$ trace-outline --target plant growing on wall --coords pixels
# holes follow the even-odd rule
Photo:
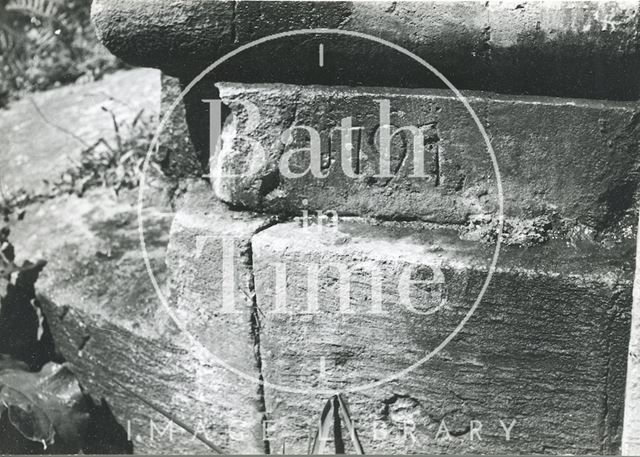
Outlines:
[[[90,19],[90,0],[72,0],[64,2],[60,0],[0,0],[0,107],[23,93],[47,89],[56,85],[74,82],[81,78],[89,80],[99,79],[105,71],[120,66],[120,62],[101,46],[96,37]]]

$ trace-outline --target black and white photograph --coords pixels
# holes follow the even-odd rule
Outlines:
[[[352,0],[0,0],[0,455],[140,454],[145,455],[369,454],[378,455],[640,455],[640,0]]]

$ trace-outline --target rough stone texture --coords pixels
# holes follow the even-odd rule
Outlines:
[[[127,375],[126,384],[158,402],[173,392],[170,410],[192,422],[203,421],[211,439],[231,451],[307,452],[309,434],[328,395],[300,395],[262,388],[212,362],[212,353],[250,378],[297,387],[344,389],[348,385],[377,380],[407,366],[442,341],[466,313],[484,281],[493,246],[459,239],[456,232],[428,225],[340,221],[340,231],[316,233],[290,223],[273,227],[270,217],[230,211],[213,201],[204,188],[175,216],[168,253],[170,305],[198,344],[173,327],[159,308],[120,296],[131,289],[152,296],[151,289],[125,285],[114,292],[91,292],[110,301],[78,298],[77,288],[89,287],[92,278],[43,282],[53,295],[47,309],[51,320],[63,309],[55,332],[76,342],[64,349],[92,384],[108,391],[123,413],[146,421],[151,413],[108,381],[110,371],[143,367]],[[493,91],[520,96],[467,93],[492,140],[503,177],[507,216],[545,221],[548,216],[577,220],[599,233],[617,225],[637,202],[640,115],[633,103],[578,100],[573,97],[637,100],[640,95],[638,2],[301,2],[95,0],[92,13],[104,44],[129,63],[157,67],[180,80],[164,79],[164,110],[196,73],[227,52],[260,37],[287,30],[327,27],[371,33],[408,48],[435,66],[459,88]],[[291,215],[306,209],[336,210],[342,214],[453,223],[490,219],[497,209],[494,175],[481,137],[468,114],[434,76],[402,54],[367,41],[336,36],[298,36],[272,42],[236,56],[196,86],[176,110],[164,133],[164,169],[174,176],[198,176],[209,163],[209,111],[202,99],[222,98],[234,114],[226,119],[222,148],[211,162],[215,194],[235,207]],[[620,445],[626,347],[628,340],[633,249],[624,242],[609,246],[552,239],[529,249],[504,247],[496,274],[480,307],[463,331],[432,360],[401,379],[362,393],[347,395],[367,452],[467,452],[614,453]],[[412,143],[407,136],[394,141],[391,179],[375,179],[377,113],[379,98],[391,99],[393,124],[420,126],[425,135],[427,178],[409,179]],[[320,129],[327,179],[284,179],[275,167],[286,148],[277,138],[286,127],[303,124]],[[338,143],[327,132],[347,115],[366,128],[357,140],[359,177],[351,180],[339,172]],[[414,289],[414,301],[422,312],[443,303],[432,315],[418,315],[403,308],[394,286],[407,264],[415,265],[412,278],[432,280],[441,264],[445,283]],[[258,158],[232,128],[246,126],[247,119],[237,102],[247,98],[260,106],[263,119],[251,136],[267,147],[267,159]],[[353,314],[340,314],[340,279],[331,262],[366,263],[351,280]],[[320,274],[319,314],[300,313],[308,304],[307,263],[329,268]],[[381,294],[387,315],[365,313],[375,299],[366,267],[379,268],[385,281]],[[286,267],[289,315],[275,313],[274,299],[282,289],[274,264]],[[145,442],[141,437],[139,449],[190,452],[196,443]],[[224,266],[233,264],[235,313],[226,313]],[[216,179],[219,171],[233,172],[255,164],[258,172],[247,179]],[[265,447],[261,438],[264,416],[275,422],[274,436]],[[421,91],[345,88],[341,85],[432,88]],[[470,420],[482,421],[482,441],[471,441]],[[434,440],[443,419],[454,437],[451,441]],[[504,441],[501,421],[516,419],[511,441]],[[218,81],[295,83],[299,86],[222,84]],[[371,427],[383,424],[392,436],[377,441]],[[89,253],[73,258],[86,274]],[[107,236],[133,236],[126,224]],[[159,235],[153,259],[161,260],[163,238]],[[234,237],[231,258],[220,238]],[[293,147],[306,147],[306,136],[295,134]],[[318,45],[325,48],[324,67],[318,66]],[[406,430],[420,442],[401,438]],[[61,309],[60,296],[73,304]],[[106,370],[98,361],[115,360]],[[139,270],[126,281],[142,278]],[[572,97],[557,99],[521,95]]]
[[[631,302],[632,246],[622,245],[609,249],[586,243],[572,246],[560,241],[527,250],[505,247],[499,259],[497,271],[480,306],[461,332],[433,359],[400,379],[361,393],[346,393],[366,452],[485,453],[615,453],[620,443],[626,350]],[[442,342],[466,314],[484,282],[493,247],[459,240],[455,232],[436,228],[417,229],[397,224],[375,226],[343,219],[336,230],[299,227],[294,223],[280,224],[258,233],[252,240],[255,281],[260,313],[262,368],[266,381],[296,388],[344,389],[384,378],[411,365]],[[284,434],[287,452],[306,453],[309,429],[315,425],[327,396],[284,393],[267,387],[265,394],[268,415],[281,434],[271,442],[272,449],[281,449]],[[423,312],[441,307],[431,315],[415,315],[401,304],[396,286],[404,267],[410,267],[411,278],[432,281],[439,265],[445,281],[411,287],[414,307]],[[350,303],[353,314],[341,314],[338,292],[341,281],[334,262],[343,262],[352,271]],[[309,285],[307,267],[320,265],[318,313],[307,313]],[[373,297],[369,267],[382,274],[382,314],[370,314]],[[275,271],[286,266],[287,315],[275,309],[277,290],[283,291],[284,279],[279,286]],[[470,441],[470,420],[482,421],[481,441]],[[451,441],[434,440],[442,419],[453,436]],[[405,423],[414,424],[417,443],[402,439]],[[372,428],[386,426],[391,437],[376,441]],[[505,441],[500,419],[508,426],[515,419],[510,441]],[[321,376],[323,356],[325,375]]]
[[[622,455],[636,455],[640,453],[640,314],[640,236],[638,240],[636,254],[636,264],[633,288],[633,305],[631,319],[631,328],[627,364],[627,376],[625,398],[624,423],[624,428],[622,438]],[[638,227],[640,230],[640,223]]]
[[[232,439],[236,441],[231,448],[237,451],[263,453],[266,449],[262,437],[263,404],[260,368],[259,335],[256,318],[256,308],[251,260],[250,236],[272,223],[270,217],[230,211],[211,195],[210,189],[205,188],[190,195],[187,202],[177,213],[173,222],[167,258],[167,264],[171,274],[170,291],[171,299],[170,306],[185,331],[192,335],[202,349],[208,352],[210,360],[223,362],[245,376],[233,373],[226,367],[214,363],[209,381],[217,392],[215,397],[207,399],[216,405],[218,420],[233,423]],[[225,293],[228,281],[232,281],[232,298]]]
[[[209,355],[196,347],[171,321],[155,294],[145,268],[139,242],[135,197],[115,199],[109,190],[88,191],[82,199],[71,195],[28,207],[25,217],[12,228],[12,238],[22,259],[46,258],[48,262],[36,286],[44,304],[45,312],[57,346],[92,395],[106,398],[121,425],[130,431],[136,453],[211,453],[207,447],[175,425],[170,435],[166,418],[120,387],[120,383],[150,402],[169,412],[229,452],[242,453],[262,452],[259,404],[256,384],[244,386],[212,362]],[[227,233],[231,226],[224,219],[224,212],[206,219],[195,205],[178,214],[168,253],[169,232],[173,211],[156,203],[144,207],[145,233],[150,262],[162,288],[169,277],[178,291],[190,268],[184,268],[184,260],[194,252],[181,250],[193,240],[188,221],[203,216],[208,233],[215,233],[215,225],[209,225],[216,217],[221,231]],[[182,319],[207,317],[208,303],[187,302],[188,298],[176,292],[169,295],[173,308],[183,310]],[[240,318],[247,323],[235,343],[237,361],[248,364],[255,363],[249,321],[246,313]],[[200,267],[211,267],[216,258],[205,251]],[[210,190],[191,193],[192,197],[211,194]],[[241,235],[243,223],[237,219],[234,226]],[[164,266],[167,253],[169,270]],[[246,224],[252,229],[256,222]],[[211,270],[200,272],[209,275]]]
[[[0,158],[0,185],[5,194],[9,194],[21,188],[30,191],[40,190],[44,180],[54,181],[60,174],[79,161],[81,152],[101,138],[115,145],[115,131],[110,113],[102,109],[110,110],[123,125],[130,125],[142,109],[145,116],[157,116],[160,109],[160,71],[148,69],[136,69],[105,76],[103,80],[90,83],[64,87],[32,95],[10,105],[9,109],[0,111],[0,136],[3,140],[3,152]]]
[[[450,92],[434,90],[401,90],[312,86],[219,84],[221,98],[234,114],[224,126],[221,151],[210,162],[215,192],[223,200],[238,207],[296,214],[303,208],[400,219],[417,218],[434,222],[463,223],[472,215],[496,213],[498,195],[495,175],[483,137],[467,110]],[[638,188],[638,149],[640,145],[640,113],[632,103],[489,95],[476,93],[466,95],[490,137],[502,178],[506,216],[531,217],[555,214],[601,228],[615,225],[632,205]],[[378,135],[381,99],[389,100],[393,130],[409,125],[421,128],[424,140],[424,177],[411,177],[416,171],[412,133],[402,132],[392,138],[391,164],[392,178],[375,178],[380,171]],[[323,178],[308,173],[303,177],[286,178],[279,169],[280,162],[289,163],[293,172],[304,172],[309,167],[309,151],[298,152],[286,159],[288,151],[309,147],[310,135],[302,130],[294,131],[292,144],[284,145],[280,135],[294,125],[312,126],[320,133]],[[359,155],[345,151],[340,131],[331,131],[340,125],[341,119],[351,116],[354,128],[353,144]],[[256,128],[249,132],[249,117],[242,101],[249,101],[258,107],[261,116]],[[357,172],[356,177],[345,174],[344,159],[348,170]],[[254,145],[256,141],[264,148],[264,154]]]
[[[207,146],[198,141],[199,137],[204,132],[191,130],[187,125],[187,113],[191,114],[190,119],[195,126],[199,120],[192,115],[197,113],[197,105],[188,110],[186,104],[193,105],[192,99],[198,96],[195,90],[178,103],[170,116],[166,119],[166,123],[160,132],[159,143],[159,156],[163,171],[168,175],[180,178],[187,177],[200,177],[206,173],[209,154]],[[162,116],[167,116],[171,107],[182,91],[182,88],[178,79],[162,74],[161,107]],[[199,99],[198,103],[202,103]]]
[[[188,78],[231,50],[256,39],[284,31],[322,27],[364,32],[403,46],[432,64],[462,89],[493,90],[506,93],[555,95],[594,98],[635,99],[640,95],[637,74],[640,68],[638,49],[638,1],[603,2],[582,1],[544,2],[489,1],[485,2],[346,2],[210,1],[204,0],[167,2],[163,0],[98,0],[93,3],[93,17],[101,39],[112,52],[132,64],[157,67],[170,74]],[[246,52],[223,66],[213,77],[217,80],[328,84],[356,84],[388,86],[442,87],[438,79],[398,52],[366,40],[341,36],[305,36],[281,39]],[[325,44],[325,66],[318,68],[318,44]]]

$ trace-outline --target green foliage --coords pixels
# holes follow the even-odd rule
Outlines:
[[[98,41],[90,18],[90,0],[0,0],[0,107],[12,99],[19,98],[21,94],[45,89],[81,80],[98,80],[104,73],[122,66],[120,62],[105,49]]]
[[[119,123],[113,113],[111,113],[115,134],[115,144],[110,144],[102,138],[91,146],[83,150],[80,162],[66,171],[52,186],[52,196],[68,193],[74,193],[80,196],[89,188],[102,187],[109,187],[117,194],[122,190],[137,188],[139,183],[142,166],[153,138],[153,120],[144,118],[142,110],[128,126]],[[153,160],[150,167],[152,172],[161,173],[159,166]]]
[[[22,189],[10,194],[5,194],[0,187],[0,218],[9,221],[12,216],[20,219],[24,213],[24,209],[30,204],[67,194],[74,194],[81,196],[89,189],[99,187],[110,188],[116,195],[122,191],[137,188],[140,182],[141,170],[155,132],[156,119],[145,115],[141,110],[131,123],[119,122],[113,113],[107,110],[111,115],[116,139],[111,142],[101,139],[83,150],[79,161],[65,171],[54,182],[47,182],[47,189],[38,193],[29,192]],[[148,184],[152,185],[158,179],[164,179],[157,155],[152,155],[146,174]]]

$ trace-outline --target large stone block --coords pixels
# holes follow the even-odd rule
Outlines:
[[[405,47],[433,65],[461,89],[493,90],[498,92],[632,100],[638,97],[640,88],[636,75],[640,65],[638,53],[638,6],[636,1],[600,2],[577,1],[403,2],[377,1],[368,2],[190,1],[167,2],[163,0],[98,0],[93,3],[93,18],[102,40],[110,50],[131,64],[157,67],[170,74],[188,78],[233,49],[257,39],[281,32],[313,28],[329,28],[366,33]],[[215,71],[214,79],[220,81],[268,82],[272,81],[301,84],[335,84],[412,87],[444,87],[439,80],[410,59],[395,50],[367,40],[350,36],[309,35],[278,39],[244,52]],[[318,67],[318,45],[324,43],[325,54],[324,67]]]
[[[210,365],[210,375],[205,381],[209,385],[201,387],[208,400],[215,404],[214,429],[222,431],[230,451],[237,452],[263,453],[267,448],[263,439],[264,407],[261,384],[260,339],[254,289],[250,240],[252,235],[273,223],[272,217],[231,211],[213,197],[208,187],[203,185],[198,191],[191,193],[173,220],[166,262],[171,276],[169,283],[169,306],[183,333],[188,336],[192,346],[201,352]],[[216,392],[212,397],[210,389]]]
[[[210,162],[215,192],[225,202],[252,209],[298,214],[303,209],[334,210],[341,214],[362,215],[462,224],[472,215],[497,213],[497,179],[485,142],[476,124],[461,102],[450,92],[431,90],[392,90],[388,89],[305,86],[220,84],[220,96],[232,113],[222,132],[222,147]],[[614,225],[631,206],[638,187],[638,148],[640,144],[640,127],[637,107],[632,103],[525,97],[514,98],[489,94],[467,93],[467,97],[491,139],[502,178],[506,216],[531,217],[555,214],[601,228]],[[380,126],[387,122],[392,123],[391,132],[404,128],[392,137],[389,173],[381,165]],[[319,172],[313,171],[308,149],[312,143],[311,133],[295,126],[309,126],[319,133]],[[352,135],[344,139],[340,120],[351,116]],[[247,101],[259,109],[259,119],[247,109]],[[388,104],[389,120],[385,122],[383,104]],[[419,129],[421,136],[406,130],[408,125]],[[289,129],[294,129],[289,140],[283,135]]]
[[[262,374],[269,383],[308,392],[290,393],[268,385],[265,392],[267,412],[275,430],[271,449],[281,449],[284,443],[288,452],[306,453],[309,435],[329,394],[321,389],[345,392],[366,452],[587,453],[615,453],[620,443],[626,350],[628,340],[632,274],[632,247],[628,243],[609,248],[587,243],[572,246],[560,240],[528,249],[503,247],[495,274],[480,305],[459,333],[430,360],[396,379],[355,393],[349,389],[382,380],[410,367],[445,340],[470,310],[486,278],[494,247],[460,240],[455,231],[412,224],[384,224],[374,226],[346,219],[335,228],[302,227],[295,223],[278,224],[252,237],[256,297],[260,308]],[[508,428],[515,421],[507,442],[502,422]],[[452,437],[447,440],[442,428],[443,420]],[[481,422],[480,440],[471,430],[478,427]]]
[[[247,267],[250,257],[246,250],[237,249],[233,258],[238,288],[236,292],[238,313],[223,320],[212,322],[222,293],[213,289],[221,265],[214,236],[234,235],[238,246],[247,248],[249,237],[265,218],[238,217],[212,200],[210,188],[198,191],[191,189],[190,196],[175,216],[169,206],[146,204],[143,212],[147,255],[159,285],[167,295],[169,307],[191,331],[203,330],[196,323],[206,325],[202,346],[194,345],[192,339],[173,323],[152,287],[140,248],[135,199],[123,195],[116,199],[109,189],[88,191],[83,198],[72,196],[58,198],[29,207],[23,220],[17,222],[13,230],[21,259],[46,258],[48,262],[36,286],[58,350],[73,366],[84,387],[96,398],[104,397],[113,410],[117,420],[130,435],[136,453],[202,454],[212,452],[209,448],[143,401],[139,397],[169,413],[229,453],[264,453],[262,434],[263,406],[258,384],[259,370],[251,324],[253,305],[251,298],[251,276]],[[207,349],[217,349],[230,356],[225,359],[257,378],[254,382],[243,380],[215,363]],[[206,346],[217,336],[224,339],[224,345]]]

